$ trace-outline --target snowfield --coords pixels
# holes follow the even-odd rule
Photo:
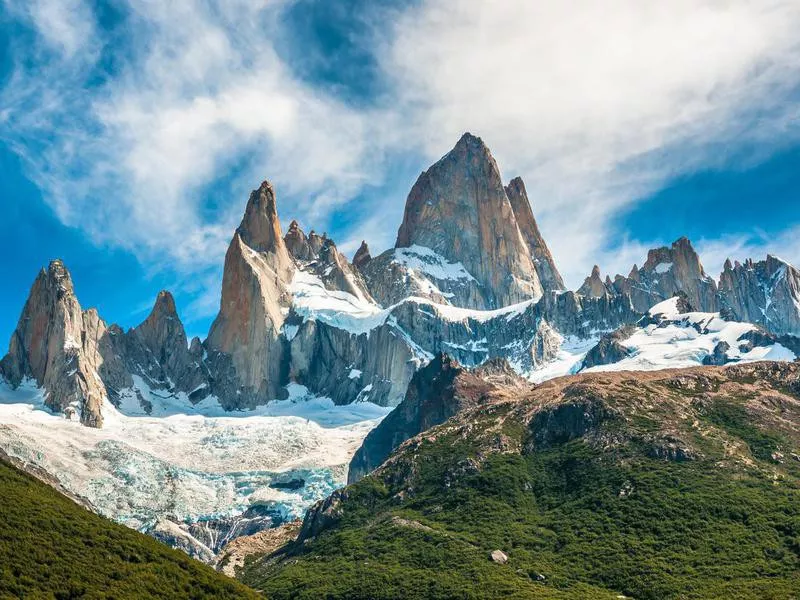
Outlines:
[[[223,416],[196,414],[175,414],[159,417],[125,415],[108,403],[104,408],[105,425],[102,429],[89,428],[51,413],[43,406],[41,392],[29,383],[14,391],[0,382],[0,447],[10,455],[36,465],[57,477],[67,490],[88,500],[99,513],[142,531],[163,518],[188,523],[239,515],[254,503],[265,505],[288,518],[301,517],[308,506],[344,484],[348,462],[368,432],[388,413],[388,409],[365,403],[342,407],[334,406],[331,400],[310,396],[302,386],[290,386],[290,399],[270,404],[253,413],[227,413]],[[306,484],[298,490],[274,489],[270,483],[300,478]]]

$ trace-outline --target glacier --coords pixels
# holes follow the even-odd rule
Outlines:
[[[40,468],[56,478],[67,491],[80,498],[100,514],[146,533],[167,521],[185,527],[227,519],[234,521],[255,507],[268,516],[265,527],[302,517],[308,507],[345,484],[347,464],[367,433],[391,410],[367,402],[337,407],[330,399],[313,396],[302,386],[290,384],[286,400],[277,401],[248,413],[226,413],[213,405],[196,407],[193,415],[180,412],[185,406],[178,398],[171,408],[165,397],[158,398],[158,416],[130,415],[108,403],[102,408],[106,420],[103,429],[89,428],[46,409],[42,391],[29,381],[14,390],[0,381],[0,446],[11,458]],[[201,553],[207,558],[214,554],[215,547]]]

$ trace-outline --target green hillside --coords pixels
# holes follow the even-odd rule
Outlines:
[[[260,596],[242,585],[221,575],[179,551],[171,549],[151,538],[89,512],[55,490],[0,459],[0,598],[83,599],[137,599],[158,598],[225,599],[256,598]]]
[[[264,591],[271,598],[385,599],[426,598],[634,598],[641,600],[737,598],[759,600],[800,598],[800,459],[798,455],[800,364],[670,372],[583,376],[544,385],[531,392],[507,387],[489,394],[482,408],[470,410],[404,445],[384,467],[345,490],[342,498],[317,511],[315,531],[306,530],[307,539],[280,555],[251,560],[240,574],[241,580]],[[508,564],[498,564],[488,558],[494,549],[508,554]]]

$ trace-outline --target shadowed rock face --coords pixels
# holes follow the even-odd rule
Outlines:
[[[757,262],[749,260],[742,264],[737,261],[734,265],[728,260],[720,277],[720,287],[719,291],[723,307],[731,311],[734,318],[755,323],[774,333],[800,335],[800,271],[776,257],[768,255],[766,260]]]
[[[550,251],[541,233],[533,214],[524,183],[520,177],[516,177],[506,186],[505,190],[511,204],[517,222],[521,232],[530,250],[536,271],[545,292],[556,291],[562,291],[566,288]]]
[[[391,413],[368,435],[350,463],[347,483],[353,483],[384,462],[389,455],[406,440],[429,428],[442,423],[463,409],[477,405],[492,386],[481,378],[469,372],[448,356],[440,354],[425,367],[417,372],[412,379],[404,399],[396,409]]]
[[[415,245],[429,248],[452,263],[460,262],[477,282],[479,294],[473,302],[461,306],[482,309],[501,307],[540,296],[543,291],[527,245],[518,226],[511,203],[503,186],[497,164],[481,139],[466,133],[451,151],[419,177],[407,199],[403,221],[398,232],[396,247],[403,248]]]
[[[274,193],[270,184],[266,181],[257,189],[252,192],[242,221],[234,236],[226,254],[220,311],[211,328],[206,344],[209,351],[213,371],[220,373],[214,390],[225,408],[239,408],[262,403],[279,396],[288,376],[288,351],[285,340],[280,337],[280,331],[291,302],[290,286],[295,267],[284,242],[277,214]]]
[[[358,249],[353,258],[352,262],[355,267],[360,270],[364,268],[372,259],[369,248],[366,242],[362,240],[361,244]]]

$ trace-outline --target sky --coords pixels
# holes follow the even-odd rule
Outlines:
[[[484,138],[507,180],[522,175],[541,229],[569,286],[577,287],[595,264],[611,275],[643,262],[647,250],[687,234],[698,249],[708,272],[717,275],[725,258],[762,258],[769,252],[800,265],[800,36],[800,0],[617,0],[611,1],[487,0],[181,0],[0,0],[0,346],[10,337],[36,272],[53,258],[62,257],[72,273],[81,305],[97,307],[106,321],[132,327],[145,318],[160,288],[172,290],[189,334],[204,337],[218,308],[224,252],[250,193],[264,178],[274,182],[283,228],[294,217],[305,230],[326,231],[349,256],[365,238],[375,254],[393,245],[406,197],[418,174],[449,150],[465,130]]]

